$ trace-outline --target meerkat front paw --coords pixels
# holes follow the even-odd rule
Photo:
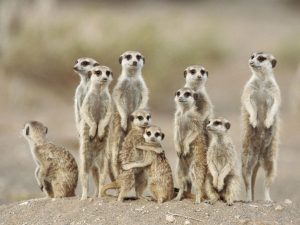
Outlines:
[[[121,122],[121,127],[123,130],[124,131],[128,130],[127,129],[127,120],[126,119],[122,119]]]
[[[269,117],[268,116],[264,122],[265,127],[268,129],[271,127],[274,121],[275,120],[271,117],[272,118]]]
[[[255,117],[250,117],[250,123],[254,129],[255,128],[257,127],[257,118]]]
[[[224,181],[220,181],[222,180],[218,181],[217,188],[217,189],[219,192],[223,189],[224,185]]]
[[[217,189],[218,183],[218,179],[217,178],[213,178],[213,187]]]
[[[186,147],[183,152],[183,156],[185,157],[189,155],[190,153],[189,149],[190,148]]]
[[[124,170],[128,170],[131,169],[129,165],[130,164],[124,164],[123,166],[122,164],[122,169]]]
[[[182,157],[182,152],[176,152],[176,153],[179,159],[180,158]]]
[[[96,135],[97,127],[95,126],[96,127],[91,127],[89,131],[89,136],[90,140],[93,140],[94,139]]]
[[[105,129],[103,127],[99,127],[98,130],[98,134],[97,134],[99,139],[102,140],[104,136],[105,132]]]

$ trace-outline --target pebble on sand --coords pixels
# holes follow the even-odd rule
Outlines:
[[[175,217],[172,215],[167,214],[166,217],[166,221],[170,223],[173,223],[175,221]]]

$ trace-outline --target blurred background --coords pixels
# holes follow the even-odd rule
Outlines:
[[[65,146],[77,157],[78,153],[78,143],[74,120],[73,99],[75,89],[79,82],[79,78],[72,69],[76,59],[85,56],[94,58],[114,71],[116,81],[121,70],[118,60],[119,55],[127,50],[138,50],[145,56],[146,62],[143,72],[147,84],[150,90],[150,104],[154,123],[162,127],[166,134],[164,146],[173,169],[176,161],[172,133],[174,109],[173,95],[184,83],[183,72],[186,67],[193,64],[201,64],[209,70],[207,89],[215,107],[216,115],[228,118],[232,123],[231,134],[234,140],[237,152],[241,152],[240,98],[244,84],[251,77],[247,62],[252,52],[261,50],[272,52],[279,62],[275,70],[276,78],[282,91],[283,101],[281,109],[281,140],[278,164],[278,176],[271,191],[274,201],[288,198],[300,204],[299,186],[300,178],[298,172],[300,168],[299,134],[300,124],[300,69],[297,70],[300,60],[300,6],[297,0],[235,1],[170,1],[121,1],[21,0],[0,0],[0,135],[0,203],[43,196],[38,187],[34,178],[34,163],[27,143],[19,133],[26,120],[39,120],[48,126],[50,140],[57,144]],[[262,172],[257,184],[258,198],[262,200]]]

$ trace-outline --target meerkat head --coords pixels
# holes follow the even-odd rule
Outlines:
[[[189,108],[195,104],[195,100],[198,98],[197,94],[190,88],[185,87],[180,89],[175,93],[175,100],[176,104],[182,106],[187,107]]]
[[[231,125],[229,121],[223,118],[218,118],[214,119],[211,119],[207,125],[207,130],[212,133],[221,134],[228,133],[226,132],[230,129]]]
[[[105,66],[96,66],[90,70],[89,69],[88,74],[91,80],[92,85],[93,84],[103,84],[108,86],[111,82],[113,78],[113,74],[110,68]]]
[[[99,63],[95,60],[91,58],[88,58],[84,57],[86,58],[81,58],[77,59],[73,68],[76,73],[80,75],[85,76],[88,78],[90,78],[88,74],[88,71],[92,69],[93,67],[98,66],[99,66]]]
[[[186,81],[187,84],[191,86],[196,85],[205,85],[206,82],[208,78],[208,71],[203,67],[199,65],[193,65],[195,66],[190,66],[185,69],[184,72],[184,77]]]
[[[140,53],[136,51],[125,51],[119,58],[119,63],[123,66],[121,67],[127,70],[134,71],[141,70],[143,67],[145,63],[145,59],[143,55]]]
[[[145,142],[150,143],[161,143],[165,136],[165,135],[158,126],[150,125],[152,126],[150,126],[146,128],[144,133],[143,136],[145,140]]]
[[[275,67],[277,63],[277,61],[273,55],[269,53],[263,52],[257,52],[252,54],[249,60],[249,65],[251,70],[256,73],[258,72],[262,74],[272,72]]]
[[[27,140],[32,143],[39,144],[43,143],[45,141],[47,132],[48,132],[48,128],[41,123],[42,122],[34,121],[30,121],[26,123],[25,123],[22,133],[26,140]]]
[[[139,109],[135,111],[130,115],[130,119],[132,123],[133,128],[134,127],[140,127],[144,128],[150,125],[151,123],[151,115],[147,110]]]

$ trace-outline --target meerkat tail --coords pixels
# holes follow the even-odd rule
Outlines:
[[[117,181],[113,181],[115,182],[111,182],[110,184],[104,185],[101,191],[101,195],[103,196],[107,196],[107,193],[106,192],[110,189],[119,189],[120,187],[120,186]]]

